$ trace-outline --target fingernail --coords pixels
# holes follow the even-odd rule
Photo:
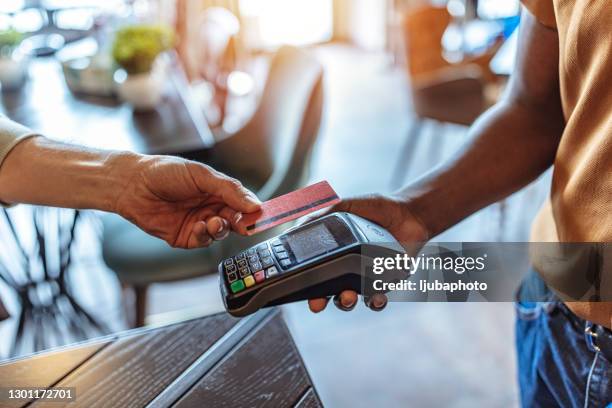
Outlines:
[[[346,299],[342,299],[341,297],[341,304],[346,308],[351,308],[354,304],[356,302],[352,301],[347,301]]]
[[[222,225],[219,231],[217,235],[219,234],[219,232],[223,232],[222,237],[223,238],[227,236],[229,234],[230,230],[229,225],[229,221],[222,219]]]
[[[248,192],[246,196],[247,200],[248,200],[256,204],[261,204],[261,202],[257,196],[251,192]]]
[[[236,213],[233,217],[233,223],[236,224],[240,222],[243,216],[242,213]]]
[[[385,302],[381,299],[375,298],[372,303],[375,308],[380,308],[384,306]]]
[[[334,296],[333,301],[337,308],[341,310],[346,312],[350,311],[354,308],[355,304],[345,305],[342,301],[339,295],[335,295],[337,296]]]

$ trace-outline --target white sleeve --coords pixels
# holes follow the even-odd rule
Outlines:
[[[0,167],[8,154],[18,143],[27,138],[38,135],[26,127],[25,127],[5,117],[0,115]]]
[[[0,116],[0,167],[7,156],[10,152],[17,144],[26,139],[33,136],[38,136],[38,134],[25,127],[1,115]],[[9,206],[0,201],[0,207],[7,207]]]

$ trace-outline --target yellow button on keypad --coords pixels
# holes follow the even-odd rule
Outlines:
[[[252,286],[255,284],[255,280],[253,276],[251,275],[248,276],[244,278],[244,282],[247,288]]]

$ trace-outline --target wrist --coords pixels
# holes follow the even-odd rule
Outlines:
[[[140,176],[144,161],[144,156],[135,153],[123,151],[111,151],[103,161],[103,170],[105,174],[105,184],[101,191],[102,196],[97,200],[99,205],[97,209],[108,212],[120,213],[119,203],[121,198],[128,192],[128,186],[132,183],[133,179]]]
[[[464,194],[459,188],[458,190],[456,183],[451,183],[441,180],[440,174],[441,170],[426,175],[413,183],[397,192],[395,195],[402,203],[403,209],[419,222],[426,233],[427,239],[431,239],[459,221],[461,218],[461,198]]]
[[[400,210],[402,214],[402,219],[407,220],[411,220],[412,225],[405,227],[410,228],[414,231],[415,241],[422,242],[426,242],[432,238],[440,232],[434,224],[429,214],[431,208],[426,204],[428,193],[428,189],[419,184],[415,184],[395,192],[392,196],[399,204]]]
[[[416,212],[412,201],[408,199],[399,199],[398,201],[403,220],[406,220],[401,227],[404,232],[408,235],[408,241],[413,242],[420,242],[424,243],[430,240],[433,235],[431,230],[427,224],[423,220],[420,215]]]

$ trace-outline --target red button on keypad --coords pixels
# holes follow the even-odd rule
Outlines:
[[[262,270],[255,273],[254,276],[256,283],[259,283],[265,280],[265,275],[263,270]]]

